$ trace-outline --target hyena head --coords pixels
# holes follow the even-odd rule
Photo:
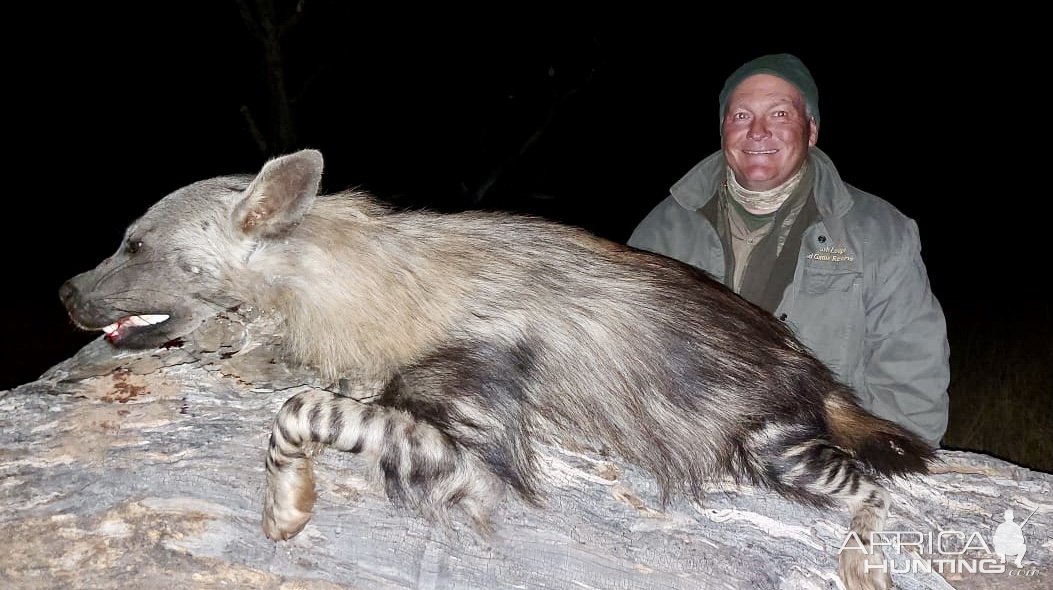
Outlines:
[[[243,303],[253,287],[247,268],[250,256],[265,240],[278,238],[295,228],[316,196],[322,172],[322,157],[318,151],[306,150],[267,162],[257,176],[227,176],[201,181],[177,190],[152,206],[144,215],[129,226],[118,251],[91,270],[75,276],[60,287],[60,296],[73,322],[84,330],[104,330],[108,341],[119,348],[156,348],[192,332],[206,319],[224,309]]]

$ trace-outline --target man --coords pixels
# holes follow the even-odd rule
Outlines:
[[[916,224],[885,201],[842,182],[833,162],[816,145],[820,122],[817,87],[807,67],[792,54],[764,55],[741,66],[729,77],[720,96],[722,150],[704,159],[671,188],[671,195],[657,205],[632,233],[629,245],[675,258],[703,269],[747,299],[787,322],[798,337],[845,382],[856,389],[864,408],[911,429],[937,447],[946,429],[948,413],[949,353],[944,313],[930,289]]]

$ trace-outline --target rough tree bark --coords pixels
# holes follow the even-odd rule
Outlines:
[[[244,311],[221,316],[203,326],[180,347],[141,353],[118,353],[98,339],[36,381],[0,394],[0,588],[254,588],[480,588],[837,588],[836,555],[843,542],[849,515],[842,509],[824,511],[790,503],[767,491],[714,481],[701,506],[678,499],[662,507],[651,478],[617,459],[584,449],[542,448],[550,495],[544,508],[532,508],[509,496],[497,515],[495,538],[482,541],[460,522],[451,533],[431,527],[405,509],[394,507],[362,477],[359,459],[336,452],[323,453],[316,464],[320,498],[312,522],[292,541],[273,544],[260,533],[264,454],[272,417],[287,397],[318,384],[310,370],[293,367],[280,359],[275,318]],[[1032,514],[1022,530],[1028,548],[1022,569],[1008,563],[1005,573],[911,572],[892,575],[899,588],[1048,588],[1053,586],[1053,477],[981,455],[942,451],[943,464],[930,476],[889,483],[894,503],[887,529],[938,535],[941,530],[976,534],[962,560],[997,559],[978,544],[993,548],[992,535],[1006,508],[1014,508],[1019,523]],[[923,552],[885,550],[896,571],[921,568],[936,556]]]

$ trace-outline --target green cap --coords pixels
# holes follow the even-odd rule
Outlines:
[[[760,56],[742,65],[729,76],[719,96],[721,125],[724,117],[728,99],[737,86],[748,77],[757,74],[768,74],[780,77],[793,85],[801,92],[810,113],[818,126],[820,119],[818,107],[818,88],[809,70],[799,58],[790,54],[785,53]]]

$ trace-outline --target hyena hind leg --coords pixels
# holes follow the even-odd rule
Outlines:
[[[265,535],[274,540],[286,540],[298,534],[310,519],[315,499],[315,488],[311,457],[314,449],[326,446],[364,456],[377,461],[387,495],[395,502],[413,504],[429,519],[449,526],[449,509],[456,505],[467,513],[474,528],[483,535],[490,531],[490,516],[504,489],[496,477],[484,469],[476,458],[456,445],[433,425],[416,419],[406,412],[377,404],[367,404],[323,390],[311,390],[292,397],[282,407],[274,421],[266,461],[267,485],[262,524]]]
[[[839,556],[839,575],[848,590],[885,590],[892,587],[891,579],[881,550],[872,545],[872,536],[884,529],[891,497],[857,461],[843,450],[821,439],[783,440],[776,460],[769,462],[766,469],[769,485],[789,497],[818,506],[826,506],[837,501],[845,504],[851,512],[850,536]]]
[[[892,581],[885,561],[880,549],[872,545],[872,534],[883,530],[887,516],[890,499],[889,493],[866,475],[859,475],[858,491],[851,493],[846,490],[834,495],[847,504],[852,512],[851,532],[856,533],[857,544],[854,539],[846,544],[839,558],[839,574],[848,589],[885,590],[892,588]]]

